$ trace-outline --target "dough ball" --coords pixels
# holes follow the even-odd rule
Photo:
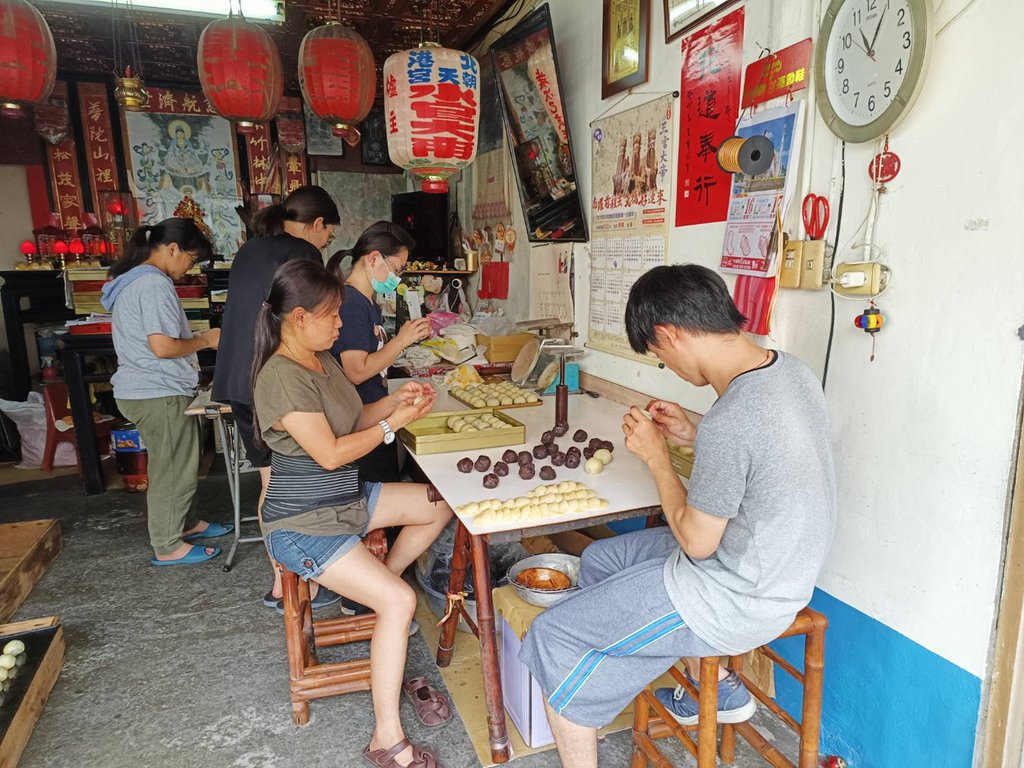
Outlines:
[[[600,474],[604,469],[604,463],[595,457],[587,460],[586,464],[583,466],[586,472],[593,475]]]
[[[549,466],[541,467],[540,474],[541,479],[548,480],[552,480],[556,478],[556,473],[554,469]]]
[[[458,461],[457,468],[460,472],[465,473],[469,473],[473,470],[474,464],[473,459],[466,457]]]
[[[594,452],[593,458],[601,461],[605,465],[609,464],[612,460],[612,452],[604,448],[601,448]]]

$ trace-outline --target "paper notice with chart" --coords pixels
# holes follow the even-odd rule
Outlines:
[[[634,354],[629,346],[624,325],[624,315],[630,289],[641,275],[653,267],[665,264],[671,184],[670,164],[672,141],[673,97],[665,96],[641,106],[594,122],[592,136],[592,217],[590,311],[587,347],[651,364],[657,363],[656,358]]]
[[[570,280],[572,272],[573,246],[569,244],[547,245],[532,247],[530,253],[530,318],[537,319],[557,318],[561,322],[574,323],[574,306]]]

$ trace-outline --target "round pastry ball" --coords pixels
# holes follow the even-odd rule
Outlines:
[[[585,442],[588,438],[587,432],[582,429],[579,429],[574,433],[573,438],[574,442],[581,443]]]
[[[600,474],[604,469],[604,463],[598,458],[594,457],[587,460],[586,464],[584,466],[585,472],[593,475]]]
[[[551,464],[556,467],[559,467],[564,465],[566,461],[566,455],[560,452],[556,452],[556,453],[550,456]]]
[[[520,466],[519,473],[520,478],[526,480],[530,480],[534,478],[536,471],[534,465],[531,463],[525,463]]]
[[[565,466],[570,469],[575,469],[579,467],[581,462],[580,453],[572,454],[567,453],[565,460]]]
[[[565,451],[567,459],[570,456],[575,455],[577,458],[581,456],[581,450],[575,446],[571,446]]]
[[[523,450],[525,451],[520,451],[517,455],[517,460],[520,465],[532,464],[533,460],[533,456],[530,452]]]
[[[604,441],[600,438],[594,436],[589,442],[588,446],[595,450],[601,447]]]
[[[599,460],[606,465],[611,462],[612,458],[612,453],[606,449],[602,448],[594,452],[593,458]]]
[[[544,432],[541,438],[541,444],[549,444],[553,442],[555,438],[555,436],[553,432],[549,430]]]
[[[556,437],[560,437],[565,435],[567,433],[568,429],[567,425],[563,424],[557,424],[553,430]]]
[[[589,446],[583,449],[583,457],[587,460],[593,459],[595,448]]]
[[[547,446],[544,444],[540,444],[533,447],[532,454],[534,458],[539,459],[545,458],[547,455]]]
[[[540,478],[547,481],[552,480],[556,478],[556,473],[554,469],[549,466],[545,466],[540,469]]]
[[[605,440],[601,443],[600,447],[610,452],[614,452],[614,444],[610,441]]]
[[[483,481],[483,487],[490,489],[496,488],[499,484],[499,479],[497,475],[492,473],[489,473],[484,476]]]
[[[500,477],[508,476],[509,472],[509,467],[507,463],[503,461],[499,461],[494,463],[493,470],[494,474]]]
[[[502,455],[502,461],[508,464],[516,463],[518,459],[518,455],[516,451],[510,449],[506,449]]]
[[[457,468],[460,472],[465,473],[470,473],[474,467],[474,463],[472,459],[468,457],[466,457],[458,461]]]
[[[477,459],[474,465],[475,469],[480,472],[486,472],[491,466],[491,462],[490,458],[485,455],[480,455]]]

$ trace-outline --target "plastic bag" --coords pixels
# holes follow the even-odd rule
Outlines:
[[[42,395],[36,392],[30,392],[26,402],[0,400],[0,410],[15,423],[18,430],[21,444],[22,462],[14,466],[19,469],[39,469],[42,465],[42,461],[46,440],[46,418]],[[77,463],[75,448],[69,443],[63,442],[57,445],[53,466],[71,466]]]
[[[433,336],[440,336],[443,329],[460,322],[459,316],[454,313],[442,311],[433,311],[427,316]]]

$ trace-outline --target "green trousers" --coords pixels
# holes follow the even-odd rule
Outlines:
[[[200,457],[200,426],[196,417],[184,415],[184,411],[194,398],[182,395],[157,398],[131,400],[117,399],[117,404],[123,415],[136,424],[148,452],[148,482],[147,501],[148,527],[151,546],[157,555],[168,555],[182,546],[182,531],[192,527],[198,522],[198,516],[191,510],[197,486]]]

